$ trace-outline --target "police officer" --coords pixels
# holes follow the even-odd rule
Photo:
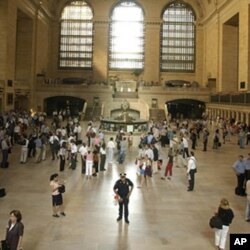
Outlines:
[[[115,193],[118,197],[119,205],[119,216],[116,221],[120,221],[122,219],[123,213],[123,207],[124,205],[124,209],[125,221],[127,223],[129,223],[128,216],[129,215],[128,208],[129,198],[132,192],[134,185],[130,179],[126,178],[126,173],[121,173],[120,175],[120,179],[117,181],[116,182],[113,189]]]

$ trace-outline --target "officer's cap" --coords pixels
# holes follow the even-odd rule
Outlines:
[[[126,177],[126,173],[120,173],[120,177]]]

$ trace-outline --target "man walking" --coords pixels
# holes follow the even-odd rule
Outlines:
[[[126,178],[126,173],[121,173],[120,175],[120,179],[117,181],[116,182],[113,189],[115,193],[118,197],[119,205],[119,216],[116,221],[120,221],[122,219],[123,215],[123,206],[125,211],[124,210],[125,221],[128,225],[129,223],[128,217],[129,213],[128,208],[129,198],[131,194],[134,187],[134,185],[130,179]]]

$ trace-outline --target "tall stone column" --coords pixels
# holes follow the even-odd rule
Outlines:
[[[239,122],[240,120],[240,112],[237,111],[236,114],[236,121]]]
[[[161,26],[160,21],[155,22],[147,21],[146,20],[146,24],[145,31],[146,31],[145,36],[145,64],[143,76],[143,80],[150,81],[154,81],[157,79],[158,82],[160,82],[160,48],[159,50],[160,44],[160,34]]]
[[[249,123],[249,119],[250,113],[247,112],[246,115],[246,121],[245,121],[247,125],[250,125]]]
[[[97,19],[94,23],[94,28],[95,32],[94,39],[94,44],[93,65],[93,70],[94,80],[97,81],[106,81],[108,76],[108,50],[109,52],[108,45],[108,40],[109,24],[108,20],[102,21]]]
[[[245,122],[245,113],[243,112],[241,112],[241,122]]]
[[[238,61],[240,65],[239,64],[238,73],[239,73],[238,80],[238,84],[242,83],[240,82],[245,82],[245,88],[241,89],[242,90],[250,90],[249,82],[250,78],[249,63],[250,63],[249,56],[249,44],[250,46],[249,39],[249,1],[247,0],[242,0],[238,2],[240,10],[239,27],[239,56]],[[238,90],[241,88],[238,86]]]
[[[4,80],[7,79],[7,38],[7,21],[8,23],[7,14],[7,0],[4,0],[0,1],[0,44],[1,42],[0,51],[0,59],[1,57],[0,64],[0,80]]]

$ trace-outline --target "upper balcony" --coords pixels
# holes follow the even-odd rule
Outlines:
[[[235,92],[233,93],[224,93],[212,94],[210,98],[210,103],[217,104],[235,105],[248,106],[250,105],[250,92],[246,92],[238,93],[240,92]]]

